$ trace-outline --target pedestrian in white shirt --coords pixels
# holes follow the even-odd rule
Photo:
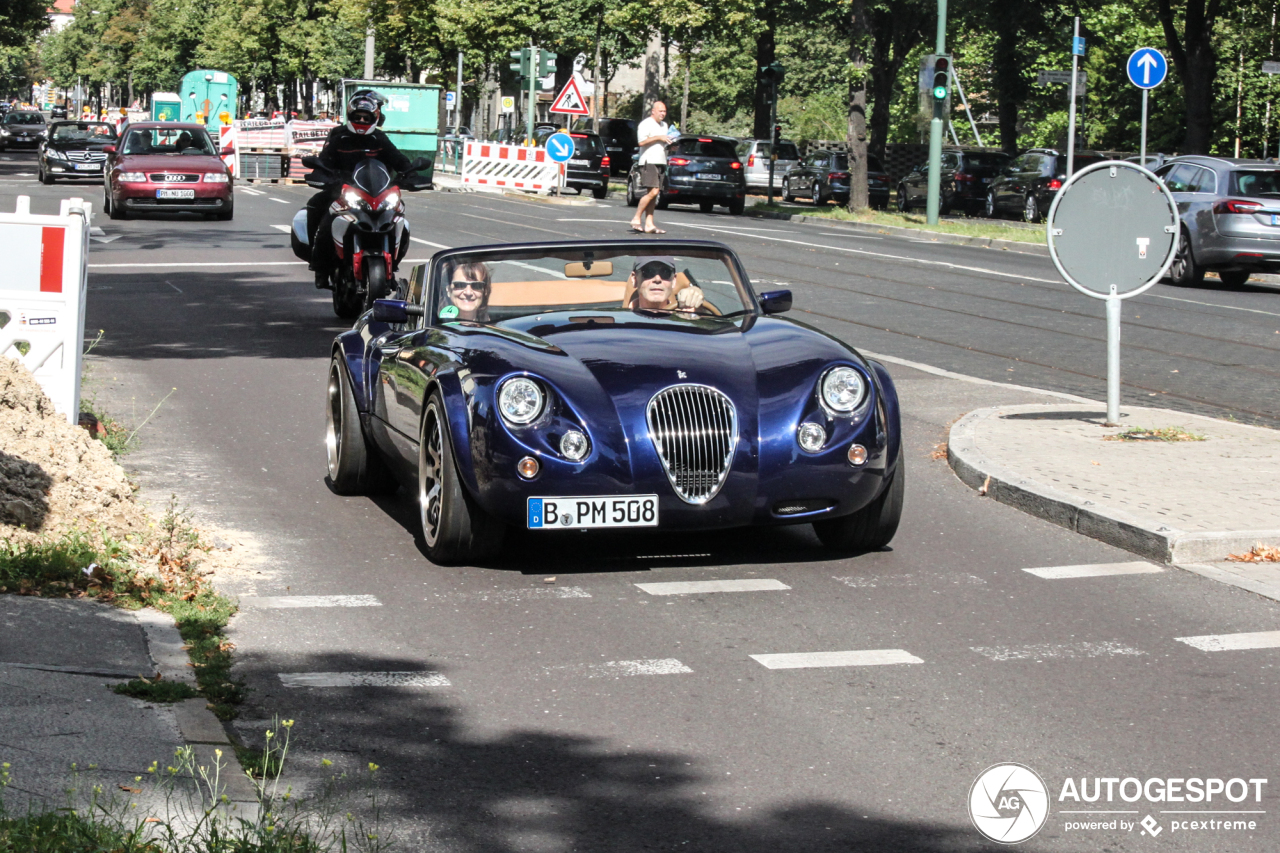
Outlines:
[[[647,192],[639,201],[636,214],[631,223],[632,230],[638,233],[660,234],[667,233],[655,225],[654,212],[660,194],[667,161],[667,148],[671,141],[669,125],[664,121],[667,111],[665,103],[657,101],[652,105],[650,116],[641,122],[636,130],[639,143],[640,185]]]

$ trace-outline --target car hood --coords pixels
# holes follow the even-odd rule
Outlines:
[[[46,147],[61,151],[82,150],[100,151],[105,146],[113,143],[113,141],[95,142],[79,141],[71,140],[67,141],[55,140],[50,140],[46,142]]]
[[[212,155],[125,155],[118,160],[119,166],[126,171],[159,172],[218,172],[225,171],[226,167],[219,157]]]

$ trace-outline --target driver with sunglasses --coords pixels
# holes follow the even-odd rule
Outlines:
[[[632,307],[645,310],[674,310],[684,312],[693,312],[704,303],[704,294],[700,288],[691,284],[678,291],[675,290],[677,273],[675,258],[668,256],[641,256],[636,259],[630,282],[635,289],[632,299]]]

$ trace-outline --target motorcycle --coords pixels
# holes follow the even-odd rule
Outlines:
[[[305,178],[306,184],[318,189],[326,189],[341,181],[341,188],[329,209],[334,215],[329,235],[316,234],[316,240],[331,238],[337,262],[330,275],[329,286],[333,292],[333,310],[339,318],[352,319],[372,307],[375,300],[386,297],[391,289],[397,267],[409,249],[410,233],[400,192],[431,189],[430,183],[413,173],[431,164],[425,157],[414,160],[407,171],[398,175],[377,159],[370,158],[358,164],[349,176],[331,172],[315,157],[306,157],[300,162],[313,170]],[[304,207],[294,217],[291,230],[291,245],[297,258],[310,262],[313,247],[309,238],[308,209]]]

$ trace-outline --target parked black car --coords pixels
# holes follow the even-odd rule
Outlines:
[[[987,217],[996,218],[1007,213],[1020,213],[1026,222],[1040,222],[1047,213],[1055,196],[1067,179],[1066,170],[1067,154],[1053,149],[1031,149],[1010,162],[990,184],[984,209]],[[1106,159],[1105,155],[1090,151],[1076,151],[1074,155],[1074,168],[1078,170]]]
[[[595,199],[603,199],[607,196],[610,171],[609,157],[606,153],[604,143],[599,135],[588,131],[570,131],[570,135],[574,142],[575,150],[570,160],[565,164],[565,187],[577,189],[580,195],[583,190],[589,190]],[[540,146],[545,146],[547,140],[553,133],[566,132],[552,124],[535,125],[534,133],[535,143]]]
[[[664,209],[671,204],[698,204],[703,212],[711,212],[715,204],[726,206],[731,214],[740,215],[744,212],[746,189],[744,170],[736,152],[736,140],[724,137],[683,136],[669,147],[665,184],[659,197],[658,208]],[[639,163],[633,163],[629,172],[627,186],[627,203],[635,207],[645,192],[640,186]]]
[[[38,179],[45,184],[53,184],[58,178],[85,178],[102,179],[103,167],[108,155],[103,149],[118,142],[113,125],[105,122],[59,121],[50,125],[47,138],[40,146],[38,158]]]
[[[630,119],[604,117],[599,120],[599,134],[603,141],[611,166],[611,174],[616,175],[627,174],[630,169],[635,151],[638,145],[636,134],[637,121]],[[591,131],[591,119],[580,119],[574,126],[575,130]]]
[[[941,156],[939,210],[944,214],[955,211],[975,213],[984,211],[989,186],[1011,159],[1009,155],[1001,152],[979,152],[945,149]],[[927,160],[902,178],[897,187],[897,206],[900,212],[927,205],[928,165]]]
[[[832,200],[839,204],[848,204],[850,197],[850,176],[848,154],[824,150],[811,153],[797,166],[791,168],[782,179],[782,192],[786,201],[793,201],[798,197],[808,198],[817,206],[821,206]],[[875,155],[867,155],[869,201],[873,208],[887,208],[889,201],[889,176]]]
[[[32,110],[20,110],[7,113],[0,125],[0,152],[11,146],[21,146],[38,147],[45,135],[47,125],[43,113]]]

